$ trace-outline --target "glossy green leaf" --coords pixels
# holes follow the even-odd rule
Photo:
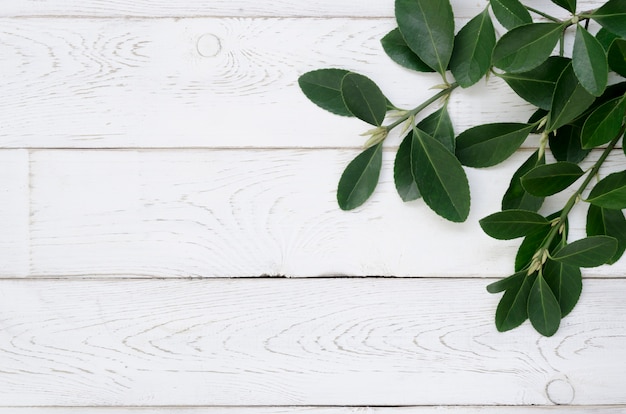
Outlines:
[[[557,162],[550,164],[537,166],[522,177],[521,182],[524,189],[535,196],[544,197],[558,193],[568,187],[584,174],[581,168],[577,164],[566,162]]]
[[[307,98],[320,107],[335,114],[339,115],[352,117],[353,115],[346,106],[341,95],[341,84],[344,76],[350,72],[345,70],[331,68],[333,69],[322,69],[308,72],[299,77],[298,82],[301,89]]]
[[[395,28],[381,39],[381,44],[385,52],[393,61],[406,68],[421,72],[434,72],[434,70],[425,63],[410,49],[400,31],[399,28]]]
[[[620,210],[626,208],[626,171],[623,171],[610,174],[597,183],[591,191],[586,201],[597,206],[612,209],[618,209]]]
[[[462,166],[452,153],[441,143],[422,131],[414,129],[413,134],[412,156],[413,174],[420,192],[426,204],[438,214],[450,221],[457,222],[462,222],[466,220],[470,210],[470,194],[468,181]]]
[[[387,109],[387,100],[377,85],[371,80],[365,76],[353,73],[349,73],[344,76],[341,85],[341,94],[346,107],[356,117],[370,124],[380,126],[384,119]]]
[[[596,267],[606,263],[613,257],[617,250],[617,242],[615,238],[606,236],[591,236],[573,242],[565,246],[553,254],[552,258],[556,261],[565,263],[572,266],[583,267]]]
[[[545,130],[553,131],[570,122],[587,109],[594,101],[595,97],[588,92],[580,83],[574,72],[571,63],[563,71],[556,84],[550,112]]]
[[[591,16],[598,23],[608,30],[626,39],[626,0],[610,0],[594,12]]]
[[[517,280],[515,284],[506,290],[498,305],[496,312],[496,326],[499,332],[507,331],[515,328],[521,325],[528,317],[528,297],[537,275],[533,274]]]
[[[479,223],[484,232],[488,235],[496,239],[505,240],[513,239],[526,236],[531,233],[550,227],[550,224],[546,218],[537,213],[524,210],[505,210],[505,211],[494,213],[480,220]]]
[[[608,62],[610,69],[614,71],[620,75],[626,78],[626,39],[616,39],[612,44],[609,50],[608,55]]]
[[[400,31],[407,44],[420,59],[433,69],[443,75],[448,67],[454,44],[454,16],[449,0],[395,0],[395,14]]]
[[[346,210],[351,210],[361,205],[370,197],[377,185],[382,164],[382,142],[367,149],[360,154],[347,166],[342,175],[338,185],[337,196],[338,203],[341,209]]]
[[[525,72],[535,68],[544,62],[550,55],[558,42],[564,25],[556,23],[534,23],[516,27],[502,36],[496,45],[493,54],[492,61],[495,66],[507,72],[518,73]]]
[[[564,161],[577,164],[583,160],[590,152],[591,150],[583,149],[581,143],[581,128],[577,125],[564,125],[557,130],[550,133],[549,136],[549,144],[552,154],[557,161]]]
[[[536,279],[530,291],[528,301],[528,313],[529,319],[534,328],[541,334],[548,337],[554,335],[559,328],[561,317],[561,312],[559,304],[555,296],[550,287],[541,274]]]
[[[537,67],[527,72],[517,73],[504,73],[499,76],[507,82],[507,83],[521,98],[538,107],[546,110],[550,110],[555,87],[558,79],[571,60],[560,56],[551,56],[547,60]]]
[[[569,11],[574,14],[576,11],[576,0],[551,0],[552,2]]]
[[[586,230],[588,236],[604,235],[612,237],[616,239],[618,244],[617,249],[613,257],[607,263],[612,264],[619,260],[626,249],[626,220],[622,210],[607,209],[590,204],[587,215]]]
[[[521,123],[494,123],[476,126],[465,131],[457,137],[456,146],[456,155],[463,165],[479,168],[493,166],[503,161],[508,158],[515,152],[528,136],[534,126]]]
[[[535,196],[527,192],[523,187],[521,183],[521,177],[535,167],[541,165],[545,165],[545,156],[539,157],[538,155],[538,151],[535,151],[518,169],[514,174],[510,182],[509,186],[502,199],[502,210],[519,209],[537,212],[543,203],[544,198]]]
[[[413,132],[411,130],[403,140],[399,147],[395,158],[394,167],[394,180],[396,189],[402,200],[406,202],[415,200],[421,197],[421,195],[419,191],[413,175],[411,160]]]
[[[516,27],[527,24],[532,23],[532,18],[527,9],[523,6],[519,0],[490,0],[490,5],[497,20],[508,30],[514,29]]]
[[[529,266],[532,259],[536,252],[546,241],[551,228],[546,228],[526,236],[520,245],[516,254],[515,261],[515,271],[519,271]],[[549,247],[549,251],[552,252],[558,247],[562,239],[567,238],[568,229],[567,220],[566,222],[565,231],[557,237],[553,238]],[[550,221],[556,218],[560,215],[560,211],[547,217],[547,220]]]
[[[611,45],[614,40],[619,38],[620,37],[604,28],[602,28],[596,33],[595,37],[600,43],[603,47],[607,54],[609,50]]]
[[[581,139],[582,147],[586,149],[591,149],[597,146],[610,142],[619,132],[626,115],[626,96],[620,98],[616,98],[603,104],[590,114],[584,124],[581,134]]]
[[[455,149],[455,139],[453,125],[447,109],[447,103],[440,108],[425,118],[417,124],[417,128],[426,133],[440,142],[453,153]]]
[[[488,9],[485,9],[482,13],[476,16],[465,25],[455,37],[454,47],[450,62],[450,68],[457,82],[461,87],[466,88],[478,82],[487,72],[491,66],[491,57],[496,41],[495,30]]]
[[[607,85],[608,79],[608,66],[606,52],[598,40],[585,29],[581,25],[577,25],[576,33],[572,55],[572,66],[577,77],[583,87],[591,94],[595,96],[600,96],[604,91]]]
[[[578,301],[582,290],[582,275],[580,269],[575,266],[571,266],[565,263],[555,261],[548,259],[543,268],[543,277],[550,287],[556,298],[560,307],[561,315],[563,317],[570,313]]]
[[[518,284],[522,283],[522,279],[527,276],[527,271],[522,271],[492,283],[487,286],[486,288],[489,293],[498,293],[506,290],[512,287],[514,287]]]

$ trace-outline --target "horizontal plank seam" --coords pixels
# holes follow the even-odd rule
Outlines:
[[[496,404],[478,405],[474,404],[458,405],[432,404],[434,405],[126,405],[112,406],[108,405],[88,406],[79,405],[73,406],[62,405],[20,406],[0,406],[0,409],[45,409],[49,408],[60,409],[83,409],[87,408],[104,409],[134,409],[138,408],[155,409],[171,409],[202,408],[207,409],[216,408],[220,409],[227,408],[237,409],[254,408],[304,409],[309,408],[326,408],[330,409],[339,408],[431,408],[439,407],[452,408],[458,407],[461,408],[479,408],[483,407],[520,408],[524,407],[543,408],[564,408],[568,407],[579,408],[625,408],[626,405],[617,404],[605,404],[583,405],[570,404],[564,405],[534,405],[502,405]]]
[[[66,19],[99,20],[170,20],[193,19],[272,19],[280,20],[289,19],[311,19],[315,20],[324,19],[367,20],[382,20],[393,19],[394,15],[378,16],[357,16],[335,15],[265,15],[184,15],[150,16],[140,15],[73,15],[0,15],[1,19]],[[463,16],[456,16],[457,19],[463,19]]]

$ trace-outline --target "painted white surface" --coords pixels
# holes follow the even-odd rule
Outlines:
[[[328,414],[521,413],[540,403],[537,412],[614,413],[626,411],[626,354],[625,263],[586,271],[583,298],[554,338],[542,338],[527,325],[506,335],[497,333],[492,322],[498,297],[483,290],[489,279],[510,273],[517,242],[496,242],[481,233],[476,220],[494,211],[513,171],[531,151],[534,137],[506,164],[487,170],[468,170],[472,188],[472,212],[467,223],[455,226],[438,218],[419,201],[403,205],[394,193],[390,167],[398,137],[389,137],[380,187],[371,201],[353,213],[340,212],[335,203],[335,187],[344,165],[359,152],[364,124],[327,114],[306,100],[297,88],[297,76],[311,69],[334,66],[355,70],[374,78],[394,103],[410,108],[431,95],[436,76],[411,73],[392,64],[382,51],[378,39],[394,26],[392,1],[220,1],[15,0],[0,3],[0,346],[0,413],[30,414],[65,413],[301,413]],[[532,110],[495,79],[454,95],[450,108],[457,133],[480,122],[528,118]],[[459,26],[487,2],[455,0]],[[582,235],[585,209],[578,209],[572,220],[572,236]],[[624,168],[622,156],[613,158],[602,174]],[[531,0],[527,4],[557,9],[550,2]],[[579,1],[581,8],[593,8],[599,1]],[[558,199],[544,207],[547,212],[559,205]],[[389,276],[367,280],[354,276]],[[408,405],[402,408],[367,407]]]

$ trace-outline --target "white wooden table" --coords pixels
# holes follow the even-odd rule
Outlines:
[[[521,413],[534,404],[536,412],[626,413],[626,262],[586,271],[582,299],[553,338],[540,337],[527,323],[512,332],[498,334],[492,321],[499,296],[486,293],[486,284],[510,273],[518,241],[497,242],[482,233],[476,221],[497,209],[511,175],[536,143],[532,138],[509,162],[487,170],[467,169],[472,191],[472,211],[466,224],[443,222],[419,201],[403,204],[395,194],[391,166],[400,137],[388,138],[380,186],[370,202],[353,212],[341,212],[335,202],[336,183],[345,165],[359,152],[365,124],[328,114],[307,101],[296,85],[299,74],[325,66],[355,70],[374,79],[397,106],[413,107],[434,93],[427,88],[437,82],[436,75],[414,74],[395,65],[384,55],[378,39],[394,27],[393,0],[274,0],[263,2],[244,0],[55,0],[4,0],[0,10],[0,414],[228,413],[233,414],[307,413],[326,414]],[[454,94],[449,107],[457,132],[486,121],[525,120],[533,110],[495,79]],[[456,0],[457,28],[486,5],[486,0]],[[572,218],[572,237],[584,234],[584,208]],[[624,168],[623,157],[615,157],[604,172]],[[594,8],[600,1],[585,0],[579,8]],[[551,8],[547,1],[530,0],[526,3]]]

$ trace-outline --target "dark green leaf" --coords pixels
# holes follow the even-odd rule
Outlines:
[[[381,39],[381,43],[383,48],[386,53],[393,61],[406,68],[421,72],[433,72],[435,71],[426,64],[409,48],[398,27],[390,32]]]
[[[528,315],[531,323],[536,330],[541,334],[545,336],[551,336],[557,331],[560,324],[561,316],[561,311],[557,299],[548,284],[540,274],[536,279],[530,291],[528,302]]]
[[[626,39],[616,39],[611,46],[608,53],[608,61],[610,68],[621,76],[626,77]]]
[[[450,62],[450,68],[457,82],[461,87],[466,88],[474,84],[486,74],[491,65],[491,57],[496,42],[495,31],[487,8],[482,13],[476,16],[465,25],[455,37],[454,47]]]
[[[420,192],[426,204],[438,214],[451,221],[458,222],[465,221],[469,213],[470,205],[470,194],[468,181],[462,166],[452,153],[441,143],[422,131],[414,129],[413,134],[412,156],[413,174]]]
[[[575,182],[578,178],[584,174],[581,168],[577,164],[566,162],[557,162],[550,164],[537,166],[522,177],[521,182],[525,190],[536,196],[543,197],[555,194],[563,190]]]
[[[490,0],[490,4],[496,18],[508,31],[518,26],[532,23],[532,18],[526,8],[517,0]]]
[[[544,198],[535,196],[527,192],[523,187],[520,178],[536,166],[545,164],[545,155],[539,158],[538,151],[535,151],[520,167],[514,174],[508,188],[503,197],[502,202],[502,210],[518,209],[532,211],[538,211],[542,204],[543,204]]]
[[[455,147],[455,139],[453,127],[447,108],[447,104],[446,104],[425,118],[417,124],[417,128],[423,131],[443,144],[452,153],[454,153]]]
[[[449,0],[395,0],[395,14],[400,31],[407,44],[420,59],[433,69],[443,75],[446,70],[452,53],[454,42],[454,16]]]
[[[563,30],[563,25],[555,23],[532,23],[515,28],[503,35],[496,45],[493,54],[492,61],[495,66],[507,72],[518,73],[525,72],[537,67],[544,62],[549,57],[557,43]]]
[[[353,73],[349,73],[344,76],[341,85],[341,92],[345,105],[353,115],[362,120],[373,125],[380,125],[384,119],[387,109],[387,100],[381,91],[375,83],[365,76]]]
[[[488,285],[486,288],[489,293],[498,293],[506,290],[517,285],[517,284],[521,283],[522,279],[526,277],[527,273],[526,271],[521,271],[523,272],[518,272],[512,275],[497,281]]]
[[[576,11],[576,0],[551,0],[552,2],[569,11],[574,14]]]
[[[597,183],[590,193],[586,201],[592,204],[609,209],[618,209],[620,210],[626,208],[626,171],[612,173]]]
[[[626,97],[616,98],[603,104],[590,114],[583,126],[581,136],[581,140],[583,148],[590,149],[603,144],[610,142],[619,132],[626,113]]]
[[[522,324],[528,317],[528,299],[531,288],[537,276],[536,274],[533,274],[517,280],[505,292],[498,305],[496,312],[496,326],[499,332],[507,331],[515,328]]]
[[[573,48],[572,59],[572,65],[575,73],[582,86],[591,94],[595,96],[600,96],[604,91],[607,85],[608,79],[608,66],[606,52],[598,40],[585,29],[581,25],[577,25],[577,29]]]
[[[583,238],[565,246],[556,252],[552,257],[555,261],[562,262],[572,266],[583,267],[595,267],[607,263],[613,257],[617,250],[617,242],[615,238],[606,236],[590,236],[592,237]]]
[[[500,75],[507,83],[521,98],[538,107],[547,110],[551,108],[552,99],[556,83],[561,74],[571,60],[560,56],[551,56],[543,63],[531,71],[520,73],[504,73]]]
[[[397,152],[394,165],[394,180],[396,189],[402,200],[406,202],[415,200],[421,197],[420,193],[417,187],[413,174],[411,162],[413,132],[409,132],[400,145]]]
[[[469,129],[460,134],[457,138],[456,145],[456,155],[463,165],[479,168],[493,166],[503,161],[512,155],[526,139],[533,127],[532,125],[520,123],[495,123],[480,125]]]
[[[574,124],[582,129],[584,123],[589,115],[594,111],[600,106],[605,103],[615,98],[622,97],[626,92],[626,82],[622,82],[615,84],[609,85],[601,96],[595,99],[591,105],[579,116],[570,122],[570,124]]]
[[[600,43],[603,47],[607,54],[609,50],[611,45],[614,40],[619,38],[620,37],[604,28],[602,28],[596,33],[595,37]]]
[[[353,116],[344,103],[341,93],[341,83],[344,76],[350,72],[340,69],[320,69],[303,74],[298,80],[299,85],[304,94],[314,103],[324,109],[336,114],[344,116]]]
[[[570,313],[578,301],[582,288],[582,277],[580,269],[577,267],[568,265],[564,263],[555,261],[548,259],[544,266],[543,275],[550,288],[554,294],[559,304],[561,312],[561,316],[564,317]]]
[[[529,266],[533,257],[539,248],[545,243],[552,228],[546,228],[531,234],[525,237],[518,249],[515,260],[515,271],[519,271]],[[562,239],[566,239],[568,231],[567,220],[566,222],[565,231],[558,237],[553,238],[550,244],[549,249],[550,252],[554,251],[559,245]],[[547,220],[550,221],[556,218],[560,215],[560,211],[547,217]]]
[[[603,5],[590,16],[598,23],[608,30],[626,39],[626,0],[610,0]]]
[[[570,63],[563,71],[556,84],[551,109],[546,127],[549,132],[557,129],[573,120],[587,109],[593,102],[595,97],[585,90],[578,80]]]
[[[612,237],[617,240],[618,246],[615,254],[607,263],[612,264],[619,260],[626,249],[626,220],[622,211],[620,210],[607,209],[590,204],[587,216],[586,230],[588,236],[604,235]]]
[[[581,128],[577,125],[564,125],[557,130],[550,133],[549,136],[549,143],[551,151],[557,161],[565,161],[577,164],[587,157],[590,151],[582,148],[581,143]]]
[[[505,210],[505,211],[494,213],[480,220],[480,225],[484,232],[495,239],[506,240],[522,237],[540,230],[550,227],[550,223],[542,216],[534,212],[523,210]]]
[[[337,198],[340,208],[344,210],[351,210],[363,204],[370,196],[373,192],[378,182],[380,172],[382,163],[382,142],[367,149],[357,156],[345,169],[339,182],[337,193]]]

